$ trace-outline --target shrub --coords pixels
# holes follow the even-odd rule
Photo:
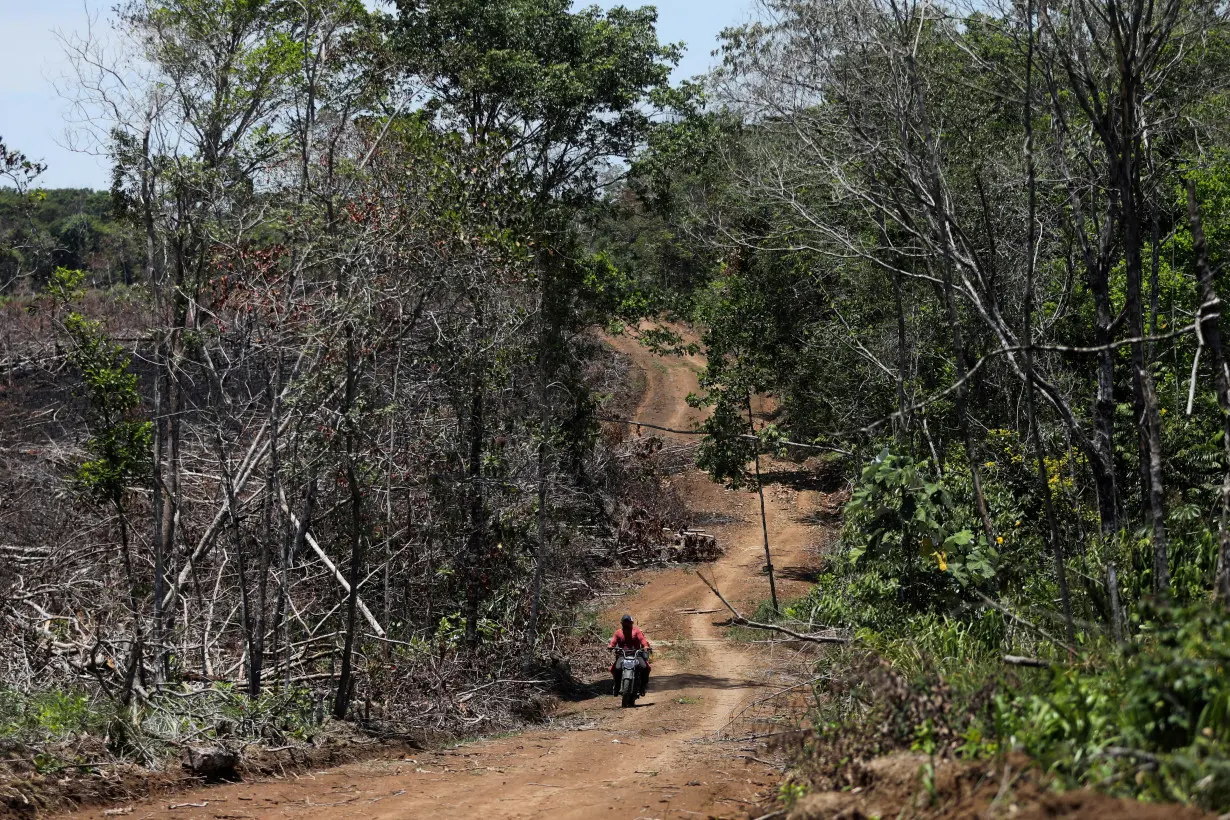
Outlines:
[[[84,694],[79,692],[55,690],[30,694],[11,689],[2,689],[0,693],[0,736],[28,744],[56,741],[78,733],[98,732],[105,727],[108,717],[104,710],[98,707]]]
[[[1230,807],[1230,700],[1230,620],[1221,606],[1206,602],[1183,607],[1164,607],[1146,603],[1137,617],[1140,637],[1105,665],[1054,667],[1044,691],[1024,697],[1005,691],[996,698],[996,731],[1006,742],[1020,746],[1068,785],[1092,785],[1135,796],[1196,803],[1219,811]]]

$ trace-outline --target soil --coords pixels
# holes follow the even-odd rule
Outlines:
[[[884,817],[921,819],[980,820],[987,818],[1012,818],[1016,820],[1046,820],[1050,818],[1087,818],[1091,820],[1197,820],[1216,817],[1196,808],[1164,804],[1150,804],[1115,798],[1082,789],[1059,793],[1048,788],[1045,778],[1028,759],[1017,754],[996,762],[968,763],[953,761],[936,764],[928,786],[922,781],[930,761],[925,755],[902,753],[872,761],[867,767],[868,786],[850,791],[816,793],[801,798],[788,813],[785,820],[867,820]]]

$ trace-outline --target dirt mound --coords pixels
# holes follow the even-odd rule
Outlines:
[[[29,818],[78,807],[113,804],[186,791],[198,787],[209,779],[188,772],[171,759],[166,770],[152,770],[135,764],[108,765],[102,764],[39,772],[33,766],[18,772],[9,760],[9,772],[0,791],[0,818]],[[254,746],[239,760],[235,774],[241,780],[291,776],[323,767],[398,755],[418,748],[418,744],[401,741],[377,742],[363,739],[355,732],[343,730],[320,745],[296,745],[272,749]],[[125,807],[121,807],[104,816],[121,816]]]
[[[861,767],[860,786],[848,791],[820,792],[801,797],[788,813],[787,820],[866,820],[883,817],[916,818],[951,818],[955,820],[979,820],[1002,817],[1017,820],[1042,820],[1046,818],[1075,817],[1114,820],[1131,817],[1142,820],[1196,820],[1212,816],[1191,807],[1151,804],[1115,798],[1085,790],[1058,793],[1049,789],[1046,778],[1024,757],[1016,756],[991,764],[944,761],[934,765],[926,755],[901,753],[872,761]]]

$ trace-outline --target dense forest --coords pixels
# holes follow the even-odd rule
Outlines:
[[[244,733],[281,738],[326,712],[389,732],[466,727],[466,709],[448,693],[548,687],[570,647],[597,637],[582,626],[600,570],[617,565],[620,518],[635,504],[678,514],[610,426],[628,381],[597,333],[625,331],[662,350],[687,348],[669,321],[696,327],[708,363],[693,401],[707,413],[695,461],[717,482],[759,488],[761,457],[814,458],[850,488],[837,540],[807,597],[764,603],[758,620],[852,637],[817,660],[814,696],[781,798],[856,784],[859,765],[898,749],[969,761],[1023,752],[1060,785],[1230,810],[1230,355],[1220,335],[1230,210],[1230,20],[1224,4],[1199,0],[1073,0],[939,5],[888,0],[758,0],[746,25],[724,31],[711,73],[671,85],[681,46],[659,42],[654,9],[575,9],[565,0],[403,0],[376,12],[356,0],[133,0],[113,20],[122,55],[92,39],[69,39],[77,99],[114,170],[110,192],[39,189],[41,166],[0,145],[0,413],[4,721],[25,742],[45,741],[48,703],[108,739],[110,754],[152,760],[167,733],[212,732],[193,715],[246,703]],[[751,423],[753,397],[773,399],[772,424]],[[184,711],[186,684],[203,705]]]

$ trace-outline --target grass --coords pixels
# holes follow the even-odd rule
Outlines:
[[[694,656],[697,649],[696,645],[693,641],[686,639],[679,639],[670,641],[668,645],[662,647],[659,653],[662,657],[668,657],[683,665],[687,665]]]

